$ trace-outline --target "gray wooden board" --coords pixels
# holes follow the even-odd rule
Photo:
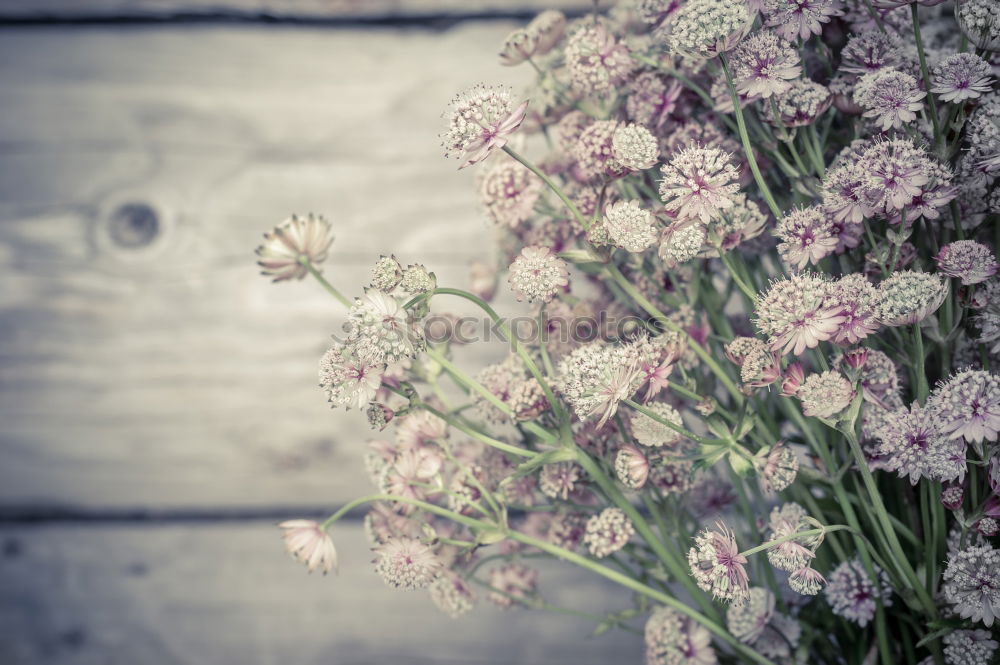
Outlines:
[[[536,12],[551,8],[580,11],[590,8],[591,3],[579,0],[0,0],[0,18],[113,18],[123,16],[161,18],[223,14],[242,16],[264,15],[279,18],[310,19],[327,19],[369,17],[405,18],[424,15],[511,13]]]
[[[468,260],[488,255],[492,232],[478,209],[473,169],[456,172],[456,161],[443,159],[438,138],[442,111],[456,90],[479,81],[526,82],[530,72],[497,66],[493,47],[513,25],[491,21],[446,31],[352,31],[280,27],[140,27],[24,28],[0,30],[0,406],[0,502],[7,506],[57,503],[90,508],[150,507],[163,508],[337,504],[368,490],[361,459],[369,432],[361,414],[330,411],[315,383],[316,362],[343,318],[339,307],[315,283],[271,284],[258,275],[252,252],[262,233],[291,211],[325,213],[338,234],[325,273],[351,295],[358,294],[377,255],[394,252],[404,261],[422,261],[446,284],[465,284]],[[111,240],[113,210],[132,201],[157,210],[160,232],[150,240],[141,219],[117,233],[130,249]],[[435,307],[464,311],[452,299]],[[483,358],[470,349],[473,372]]]
[[[577,665],[641,662],[642,639],[619,631],[588,639],[593,624],[584,619],[525,610],[502,611],[483,601],[469,614],[454,621],[438,611],[424,591],[400,592],[388,589],[373,571],[366,541],[357,522],[332,529],[342,563],[339,577],[311,575],[284,553],[276,527],[265,523],[152,526],[92,526],[55,525],[0,529],[0,661],[6,665],[359,665],[502,664]],[[627,592],[560,564],[541,565],[540,590],[549,601],[595,612],[622,610],[629,601]]]

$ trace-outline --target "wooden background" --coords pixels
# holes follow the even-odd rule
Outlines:
[[[388,0],[216,0],[1,0],[0,5],[0,588],[0,664],[60,664],[565,663],[641,662],[641,639],[623,634],[588,641],[585,620],[486,607],[455,623],[435,610],[424,593],[393,593],[374,574],[359,523],[345,523],[335,531],[344,566],[339,578],[310,577],[284,554],[274,522],[285,517],[320,515],[367,489],[361,459],[369,432],[358,413],[331,412],[315,384],[316,363],[343,314],[313,283],[271,285],[258,275],[252,252],[262,232],[291,212],[319,211],[333,220],[338,235],[325,273],[348,293],[357,293],[380,252],[427,264],[444,283],[463,283],[469,260],[488,251],[491,233],[477,209],[472,170],[458,173],[439,148],[440,113],[456,90],[478,81],[524,82],[528,72],[498,67],[494,53],[504,34],[545,4],[579,9],[579,3]],[[628,597],[564,566],[545,567],[541,590],[554,601],[595,610],[620,608]]]

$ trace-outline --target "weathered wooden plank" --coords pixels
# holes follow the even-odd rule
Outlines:
[[[339,526],[333,530],[342,561],[339,577],[310,576],[283,552],[276,528],[266,523],[155,527],[78,527],[62,525],[0,529],[0,661],[8,665],[92,665],[151,663],[162,665],[271,665],[276,663],[356,665],[382,663],[422,665],[431,663],[580,665],[641,662],[641,637],[620,632],[589,639],[592,624],[584,619],[524,610],[501,611],[482,601],[472,613],[454,621],[436,610],[425,592],[398,592],[387,589],[371,569],[371,557],[358,524]],[[624,591],[573,571],[566,565],[550,563],[541,567],[540,590],[550,602],[594,612],[622,610],[630,600]]]
[[[337,306],[314,283],[270,285],[258,276],[252,253],[261,232],[292,211],[322,211],[334,221],[338,236],[325,272],[349,294],[357,294],[375,257],[393,251],[404,261],[422,261],[446,283],[463,283],[469,257],[485,254],[490,231],[477,208],[472,169],[460,172],[439,153],[440,113],[455,90],[481,79],[515,81],[526,74],[498,67],[488,46],[499,41],[511,25],[491,22],[435,34],[419,31],[339,31],[279,28],[41,28],[4,30],[0,45],[0,270],[0,501],[9,504],[66,503],[85,507],[322,505],[367,490],[360,461],[368,431],[358,413],[330,412],[315,384],[315,364],[343,317]],[[149,206],[149,211],[120,217],[122,205]]]
[[[575,0],[86,0],[0,0],[0,19],[111,19],[125,17],[161,19],[176,17],[227,15],[238,17],[266,16],[271,18],[300,20],[396,18],[402,19],[426,16],[459,16],[500,14],[505,16],[527,14],[553,8],[580,12],[591,7],[592,3]]]

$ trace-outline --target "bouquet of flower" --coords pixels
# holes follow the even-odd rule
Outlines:
[[[995,662],[994,620],[1000,615],[1000,552],[991,541],[1000,532],[1000,379],[990,367],[1000,360],[1000,280],[993,245],[1000,230],[1000,92],[994,91],[1000,36],[1000,2],[989,0],[637,0],[571,20],[558,11],[546,11],[504,40],[500,64],[530,66],[534,81],[521,100],[505,87],[477,86],[454,99],[442,139],[447,154],[482,170],[478,194],[498,239],[497,266],[476,265],[468,290],[442,286],[425,266],[381,256],[362,295],[351,301],[319,273],[332,239],[331,225],[320,216],[291,217],[268,234],[258,253],[264,272],[279,281],[313,276],[348,310],[346,331],[320,360],[319,381],[333,406],[364,411],[373,429],[395,433],[371,444],[366,463],[377,493],[346,504],[323,523],[300,520],[283,523],[288,550],[312,569],[335,570],[338,557],[326,529],[346,512],[365,504],[377,571],[392,588],[427,589],[434,604],[454,618],[472,609],[480,596],[502,607],[548,608],[531,561],[548,555],[624,586],[620,611],[600,618],[596,630],[643,630],[649,665],[732,663],[925,663],[967,665]],[[431,314],[442,299],[471,301],[510,347],[500,363],[468,370],[457,366],[453,349],[467,338],[428,329],[455,319]],[[535,326],[524,336],[490,305],[500,271]]]

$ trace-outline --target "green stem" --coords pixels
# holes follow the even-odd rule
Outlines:
[[[920,404],[924,404],[929,394],[929,387],[925,369],[925,355],[923,341],[922,330],[919,322],[914,324],[914,329],[913,333],[915,342],[916,364],[916,381],[917,399]]]
[[[745,557],[772,548],[783,543],[798,539],[819,535],[840,530],[856,531],[852,527],[845,525],[833,525],[794,533],[773,540],[739,553]]]
[[[319,271],[312,263],[307,256],[303,255],[298,257],[298,262],[332,295],[345,307],[350,308],[352,303],[329,282],[325,279]]]
[[[648,408],[635,402],[631,399],[627,398],[621,401],[635,410],[678,433],[694,441],[707,445],[719,445],[722,441],[708,439],[700,436],[683,427],[672,422]]]
[[[531,171],[537,176],[556,194],[585,230],[589,229],[590,223],[582,214],[576,206],[568,197],[565,193],[550,177],[543,172],[533,163],[515,151],[509,146],[504,146],[502,150]]]
[[[423,402],[415,405],[438,417],[457,429],[485,444],[507,453],[521,457],[528,458],[534,458],[538,453],[502,441],[489,436],[473,428],[462,421]]]
[[[433,504],[424,501],[396,495],[379,493],[365,496],[350,501],[335,512],[321,524],[321,529],[326,530],[352,509],[365,504],[380,501],[389,501],[407,504],[446,518],[473,529],[490,529],[495,528],[495,524],[475,519]]]
[[[756,301],[757,295],[756,290],[745,282],[741,277],[733,264],[727,252],[720,252],[720,258],[727,268],[731,276],[745,296],[748,298],[751,305]]]
[[[927,92],[928,109],[932,124],[935,143],[940,155],[944,153],[945,147],[944,138],[942,134],[936,103],[933,93],[929,92],[930,81],[931,81],[927,64],[920,26],[918,7],[916,3],[911,3],[911,14],[913,29],[924,88]]]

